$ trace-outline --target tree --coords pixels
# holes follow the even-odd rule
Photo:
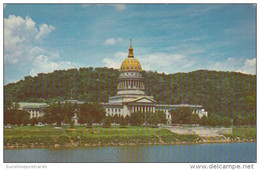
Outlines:
[[[172,119],[172,123],[175,124],[188,124],[192,123],[192,113],[190,108],[184,107],[180,107],[182,108],[177,108],[170,111],[170,112]]]
[[[128,124],[126,118],[125,118],[122,116],[119,117],[119,122],[120,126],[126,126]]]
[[[252,113],[249,113],[248,117],[248,121],[250,125],[256,125],[256,114],[254,112],[250,112]]]
[[[142,124],[143,124],[145,119],[144,118],[145,116],[146,115],[141,112],[134,112],[130,114],[130,116],[129,120],[131,125],[134,126],[138,126]]]
[[[233,122],[234,125],[241,125],[243,120],[241,119],[243,119],[241,115],[236,115]]]
[[[166,115],[163,111],[157,111],[155,112],[156,118],[158,123],[165,124],[167,122]]]
[[[119,122],[119,117],[116,113],[112,118],[112,122],[118,124]]]
[[[207,125],[212,126],[216,126],[217,124],[217,117],[214,115],[208,117]]]
[[[201,126],[206,126],[208,123],[208,118],[204,115],[203,115],[200,120],[199,123]]]
[[[233,117],[235,125],[235,117],[240,114],[243,121],[238,124],[256,124],[254,120],[256,113],[256,75],[250,75],[234,72],[211,71],[203,70],[199,70],[188,73],[165,74],[149,71],[150,72],[143,71],[143,76],[146,83],[146,94],[153,96],[160,103],[164,103],[177,104],[183,102],[191,104],[201,104],[210,113],[214,113],[222,116]],[[15,119],[11,118],[14,115],[6,114],[12,110],[6,106],[14,101],[48,101],[66,100],[70,95],[70,90],[74,88],[73,95],[76,97],[82,95],[88,101],[95,101],[99,100],[103,102],[108,102],[108,97],[116,94],[116,83],[109,82],[117,82],[119,71],[111,68],[82,68],[78,70],[73,69],[57,71],[47,74],[41,73],[34,77],[27,76],[25,79],[15,83],[10,83],[4,86],[4,123],[13,124]],[[190,123],[191,117],[187,120],[175,116],[172,123]],[[99,119],[100,116],[93,117],[94,122],[101,122],[104,117]],[[70,121],[69,116],[63,115],[63,121]],[[217,126],[221,120],[217,116]]]
[[[111,125],[110,118],[106,117],[105,118],[103,122],[103,127],[105,128],[109,128]]]
[[[130,119],[129,115],[126,115],[125,118],[127,125],[129,124]]]
[[[198,114],[192,114],[191,118],[191,122],[189,123],[194,124],[199,124],[200,118]]]
[[[22,117],[22,122],[23,126],[27,126],[27,125],[30,121],[30,113],[24,110],[20,110],[20,113]]]
[[[35,124],[38,124],[38,119],[35,117],[34,117],[30,119],[30,124],[31,126],[35,126]]]
[[[223,123],[225,127],[227,127],[231,125],[231,119],[229,119],[229,118],[225,116],[223,120]]]

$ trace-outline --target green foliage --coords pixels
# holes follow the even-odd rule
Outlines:
[[[38,124],[39,121],[38,120],[36,117],[34,117],[30,119],[30,125],[32,126],[36,126],[34,125]]]
[[[76,127],[76,129],[72,131],[68,130],[64,131],[63,129],[55,129],[49,125],[44,127],[33,127],[27,128],[23,127],[19,127],[12,129],[4,129],[4,146],[14,146],[14,145],[31,147],[32,146],[36,147],[41,146],[53,146],[57,144],[64,146],[72,143],[81,146],[85,144],[92,145],[131,144],[142,144],[161,143],[184,142],[194,142],[198,135],[181,135],[173,133],[166,129],[154,128],[142,127],[130,126],[126,126],[126,128],[121,128],[117,126],[112,126],[109,128],[95,127],[95,126],[91,129],[85,129],[84,126]]]
[[[144,115],[145,117],[144,113],[140,112],[134,112],[130,114],[129,121],[132,126],[139,126],[143,124],[144,122]]]
[[[182,107],[181,108],[177,108],[170,111],[170,112],[172,119],[172,123],[175,124],[189,124],[198,123],[198,119],[195,115],[194,117],[190,108]]]
[[[105,117],[104,121],[103,122],[103,127],[107,128],[111,127],[111,122],[109,117]]]
[[[128,123],[126,119],[127,118],[125,118],[122,116],[119,117],[119,122],[120,126],[126,126]]]
[[[208,124],[208,120],[206,116],[204,114],[199,121],[199,124],[202,126],[206,126]]]
[[[213,113],[222,117],[226,116],[235,119],[240,114],[248,124],[255,124],[254,117],[248,117],[249,114],[256,115],[256,76],[233,72],[223,72],[215,71],[199,70],[188,73],[164,74],[160,74],[156,72],[148,71],[142,71],[146,87],[146,94],[154,96],[155,100],[159,103],[170,104],[178,104],[182,103],[195,104],[201,104],[209,113]],[[13,101],[32,101],[39,102],[46,101],[49,105],[53,101],[70,99],[71,95],[73,99],[82,100],[89,102],[108,102],[108,97],[116,94],[116,89],[119,72],[118,70],[107,68],[91,68],[86,68],[63,70],[58,70],[48,74],[40,73],[34,77],[28,76],[16,83],[11,83],[4,86],[4,95],[5,107]],[[6,109],[3,110],[7,113]]]
[[[83,124],[86,123],[89,125],[93,123],[101,123],[105,116],[105,112],[101,105],[97,103],[92,103],[84,102],[84,104],[80,105],[79,106],[79,123]]]
[[[13,125],[17,125],[19,126],[23,124],[25,127],[29,122],[30,113],[24,110],[20,110],[18,109],[19,107],[18,103],[14,103],[7,101],[5,101],[4,104],[4,123],[5,125],[9,124]]]

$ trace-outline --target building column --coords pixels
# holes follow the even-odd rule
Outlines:
[[[155,107],[153,107],[153,113],[155,113]]]
[[[146,114],[146,110],[147,110],[145,105],[144,107],[144,111]]]

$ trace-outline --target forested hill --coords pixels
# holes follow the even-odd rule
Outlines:
[[[167,74],[148,71],[143,71],[143,76],[145,80],[147,95],[153,95],[155,99],[158,103],[173,104],[187,103],[188,104],[201,104],[210,113],[229,116],[240,114],[246,116],[247,114],[256,112],[256,75],[249,75],[233,72],[220,72],[214,71],[200,70],[195,72],[185,73]],[[5,101],[15,101],[19,102],[23,101],[34,102],[51,102],[53,99],[58,100],[63,100],[72,98],[79,100],[104,102],[108,102],[108,97],[116,94],[116,87],[119,71],[111,68],[84,68],[55,71],[52,73],[45,74],[41,73],[34,77],[27,76],[24,80],[4,86],[4,91]]]

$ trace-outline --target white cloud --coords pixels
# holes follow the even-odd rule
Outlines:
[[[24,61],[28,59],[30,60],[34,56],[29,52],[34,51],[35,56],[37,53],[43,53],[45,50],[37,46],[36,40],[39,40],[45,37],[52,31],[55,29],[53,26],[49,26],[45,24],[42,24],[39,29],[36,27],[36,23],[29,17],[28,16],[23,19],[23,18],[19,16],[9,15],[9,17],[8,18],[4,18],[4,60],[5,62],[15,64],[21,61]]]
[[[117,52],[116,55],[115,53],[113,58],[104,58],[102,62],[104,63],[106,67],[117,69],[119,69],[121,65],[121,64],[124,60],[125,59],[127,58],[128,54],[124,52]]]
[[[110,6],[115,7],[116,10],[120,12],[121,11],[122,11],[126,9],[126,5],[124,4],[119,4],[113,5],[115,4],[111,5],[107,5]],[[83,4],[82,7],[85,8],[89,7],[94,4]],[[98,4],[96,5],[97,7],[104,6],[103,4]]]
[[[158,53],[152,53],[154,54],[143,55],[135,57],[136,58],[140,61],[143,70],[156,70],[160,72],[171,73],[175,71],[182,70],[189,70],[193,66],[194,62],[185,55],[179,54]],[[107,58],[103,59],[103,63],[104,63],[106,67],[111,67],[117,69],[118,69],[123,61],[127,58],[128,54],[123,52],[119,52],[115,54],[113,58]]]
[[[242,58],[234,58],[230,57],[225,60],[221,61],[208,63],[206,66],[207,69],[221,71],[229,71],[240,72],[246,74],[256,74],[256,58],[250,59],[246,59],[246,60]]]
[[[251,74],[255,75],[256,73],[256,58],[252,58],[254,59],[248,59],[245,61],[243,66],[241,70],[236,70],[239,72],[245,73],[247,74]]]
[[[122,11],[126,9],[126,5],[122,4],[116,4],[118,5],[114,5],[117,11]]]
[[[30,72],[30,75],[33,76],[37,75],[37,74],[42,72],[44,73],[48,73],[53,71],[56,70],[66,69],[78,67],[79,65],[76,63],[75,63],[68,61],[52,61],[48,56],[40,55],[35,58],[35,60],[33,60],[32,67],[33,67]]]
[[[79,64],[68,61],[59,61],[59,52],[51,50],[47,50],[43,47],[42,47],[40,42],[53,31],[55,30],[55,27],[46,24],[42,24],[37,27],[35,22],[28,16],[24,18],[17,16],[11,15],[7,18],[4,18],[4,58],[5,66],[9,68],[16,68],[23,69],[25,76],[29,74],[33,76],[41,72],[47,73],[59,69],[63,69],[75,67],[79,66]],[[11,78],[6,76],[6,79],[11,79]],[[26,69],[28,71],[26,74]]]
[[[46,37],[51,31],[55,30],[55,27],[51,26],[52,25],[49,26],[45,24],[42,24],[40,27],[40,31],[38,33],[35,38],[38,39],[40,39]]]
[[[181,70],[190,70],[190,69],[194,63],[195,62],[186,55],[182,54],[178,54],[160,53],[152,53],[154,54],[145,55],[138,57],[141,59],[139,59],[142,64],[142,66],[144,70],[156,70],[162,72],[170,73],[174,72],[178,72]]]
[[[105,40],[104,44],[107,45],[115,45],[119,43],[123,42],[123,39],[119,37],[120,38],[109,38]]]

